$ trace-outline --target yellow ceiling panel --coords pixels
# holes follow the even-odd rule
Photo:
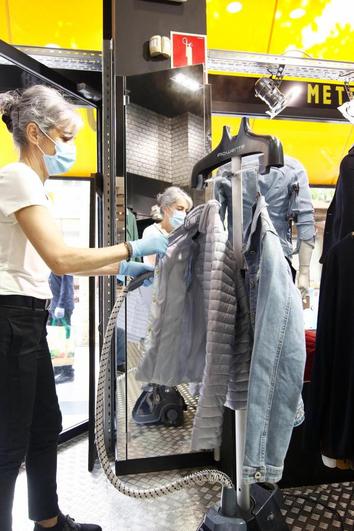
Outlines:
[[[266,53],[268,49],[270,34],[276,2],[276,0],[246,0],[235,2],[228,0],[207,0],[207,28],[208,48]]]
[[[275,22],[270,43],[269,53],[281,54],[288,50],[295,49],[303,50],[313,57],[323,59],[353,61],[354,53],[354,1],[342,0],[316,0],[316,2],[308,0],[278,0],[275,18]]]
[[[348,123],[338,124],[322,122],[312,122],[277,120],[251,119],[251,127],[254,132],[260,134],[270,134],[276,136],[282,142],[285,153],[298,159],[305,166],[311,185],[335,185],[338,177],[340,162],[354,142],[354,127]],[[217,145],[220,139],[223,125],[230,125],[233,136],[238,133],[240,118],[224,116],[212,116],[213,146]]]
[[[354,2],[350,0],[246,0],[236,2],[229,0],[207,0],[207,22],[208,44],[209,48],[278,54],[282,54],[292,49],[301,50],[315,58],[352,61],[354,56]]]
[[[52,3],[45,0],[8,0],[11,25],[11,43],[17,45],[49,46],[73,49],[79,49],[102,50],[102,2],[95,0],[83,2],[68,0]]]
[[[0,39],[5,41],[8,42],[10,41],[9,24],[8,4],[8,0],[0,0]]]

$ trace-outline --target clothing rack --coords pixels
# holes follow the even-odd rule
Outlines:
[[[243,269],[244,262],[242,250],[243,240],[243,196],[242,173],[241,169],[242,159],[238,156],[232,157],[232,173],[232,202],[233,224],[233,249],[238,269]],[[246,427],[246,410],[237,410],[235,413],[236,469],[236,482],[237,502],[239,507],[244,511],[249,511],[251,504],[250,486],[244,483],[242,477],[242,466],[244,458],[245,437]]]
[[[243,481],[243,467],[245,444],[247,414],[246,410],[235,410],[235,427],[236,485],[235,491],[224,488],[220,508],[211,508],[206,514],[199,531],[208,531],[217,528],[221,531],[238,531],[247,529],[257,531],[269,530],[274,531],[284,531],[289,529],[284,521],[280,509],[281,501],[279,492],[277,487],[266,489],[257,484],[250,486]],[[243,206],[242,157],[253,154],[260,154],[260,172],[265,173],[270,166],[283,166],[283,151],[280,142],[274,137],[262,135],[256,135],[251,132],[247,118],[242,118],[239,132],[237,137],[231,137],[229,131],[224,127],[222,139],[219,146],[195,165],[192,174],[192,186],[202,188],[205,179],[213,169],[231,161],[232,177],[233,248],[236,262],[240,270],[244,269],[243,244]]]

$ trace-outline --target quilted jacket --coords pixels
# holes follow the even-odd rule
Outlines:
[[[250,356],[250,322],[243,281],[237,270],[233,253],[219,215],[220,204],[214,200],[195,208],[186,218],[185,223],[171,235],[167,253],[159,262],[155,275],[153,300],[143,360],[136,374],[138,380],[171,386],[189,382],[201,382],[201,392],[194,423],[192,449],[212,448],[220,446],[223,410],[226,398],[229,406],[238,409],[246,405]],[[238,322],[237,345],[235,334],[237,318]]]

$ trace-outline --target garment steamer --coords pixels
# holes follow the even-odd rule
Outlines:
[[[111,352],[111,341],[116,325],[117,314],[128,293],[141,285],[152,273],[147,273],[133,280],[120,292],[110,316],[105,334],[101,355],[97,395],[95,428],[96,432],[96,443],[99,459],[106,476],[112,485],[120,492],[131,497],[143,499],[157,498],[182,489],[209,482],[222,484],[221,503],[208,510],[198,531],[285,531],[289,529],[281,514],[281,495],[277,486],[272,484],[264,484],[245,485],[242,478],[242,466],[244,449],[246,416],[244,411],[235,411],[236,443],[236,461],[237,493],[230,477],[218,470],[208,469],[193,473],[160,487],[142,490],[130,487],[113,473],[106,450],[104,438],[104,410],[106,381]],[[265,135],[256,135],[250,131],[248,120],[243,117],[238,135],[232,138],[228,129],[224,127],[222,140],[217,148],[194,166],[192,174],[192,188],[199,188],[203,187],[203,179],[214,169],[232,160],[233,244],[236,259],[242,269],[242,196],[241,157],[250,154],[259,153],[263,155],[262,160],[263,171],[272,166],[283,166],[282,146],[276,138]]]
[[[244,260],[242,251],[243,233],[243,200],[241,158],[253,154],[260,154],[260,173],[267,173],[271,166],[280,167],[284,165],[283,149],[278,139],[272,136],[255,134],[251,131],[248,118],[243,116],[237,136],[231,136],[229,128],[224,126],[221,140],[218,146],[195,165],[192,170],[191,183],[192,188],[202,189],[204,185],[204,180],[210,175],[211,171],[230,161],[232,165],[232,208],[233,248],[238,267],[242,271],[244,267]],[[257,531],[285,531],[289,529],[281,513],[281,493],[275,484],[256,483],[251,486],[243,482],[243,467],[246,429],[246,410],[235,411],[236,473],[237,494],[230,490],[227,494],[229,498],[228,503],[222,503],[222,509],[224,516],[224,527],[219,527],[219,507],[209,509],[205,516],[199,531],[212,531],[218,529],[227,529],[231,531],[242,529],[247,529]],[[243,523],[243,527],[238,524],[234,524],[229,520],[235,515],[239,515]],[[257,481],[257,472],[255,477]]]
[[[167,495],[182,489],[202,485],[208,482],[213,484],[218,483],[222,486],[222,501],[219,509],[215,510],[218,520],[218,524],[210,529],[221,531],[231,531],[245,528],[242,520],[235,516],[225,516],[233,510],[233,502],[236,498],[236,493],[231,479],[224,473],[215,469],[207,469],[187,475],[184,477],[159,487],[148,489],[139,489],[129,486],[115,475],[111,467],[105,444],[104,431],[105,390],[111,357],[111,341],[116,325],[117,315],[128,293],[141,286],[146,279],[151,278],[151,272],[142,275],[132,280],[119,293],[109,318],[105,334],[101,353],[97,393],[95,426],[96,444],[99,460],[106,476],[115,489],[127,496],[140,499],[152,499]]]
[[[210,509],[205,516],[202,524],[197,531],[238,531],[248,529],[258,531],[282,531],[289,528],[277,526],[277,520],[276,516],[280,511],[280,493],[273,485],[255,486],[255,490],[252,494],[254,502],[248,515],[238,506],[236,492],[232,480],[224,473],[216,469],[207,469],[187,475],[184,477],[159,487],[148,489],[139,489],[129,486],[115,475],[112,469],[106,449],[104,433],[104,421],[105,391],[111,356],[111,343],[116,324],[117,316],[128,293],[141,286],[153,273],[148,272],[132,280],[120,291],[110,315],[104,338],[101,354],[97,392],[95,425],[96,443],[97,451],[100,463],[108,480],[116,490],[127,496],[140,499],[152,499],[161,497],[183,489],[188,489],[194,486],[200,486],[206,483],[214,484],[218,483],[222,486],[221,503]]]
[[[143,390],[141,394],[138,398],[132,410],[132,419],[139,425],[161,425],[177,427],[183,425],[184,417],[183,411],[187,410],[187,406],[182,396],[176,387],[168,387],[163,385],[151,384],[143,385]]]

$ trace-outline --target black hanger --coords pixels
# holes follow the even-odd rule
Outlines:
[[[209,154],[195,164],[192,171],[191,184],[192,188],[196,188],[201,189],[205,178],[209,175],[211,171],[228,162],[235,156],[242,157],[253,154],[262,154],[260,161],[260,173],[267,173],[272,166],[279,167],[284,166],[284,160],[282,144],[277,138],[269,135],[257,135],[250,130],[249,122],[248,118],[243,117],[238,134],[232,138],[228,126],[223,126],[223,131],[222,138],[218,146]]]

